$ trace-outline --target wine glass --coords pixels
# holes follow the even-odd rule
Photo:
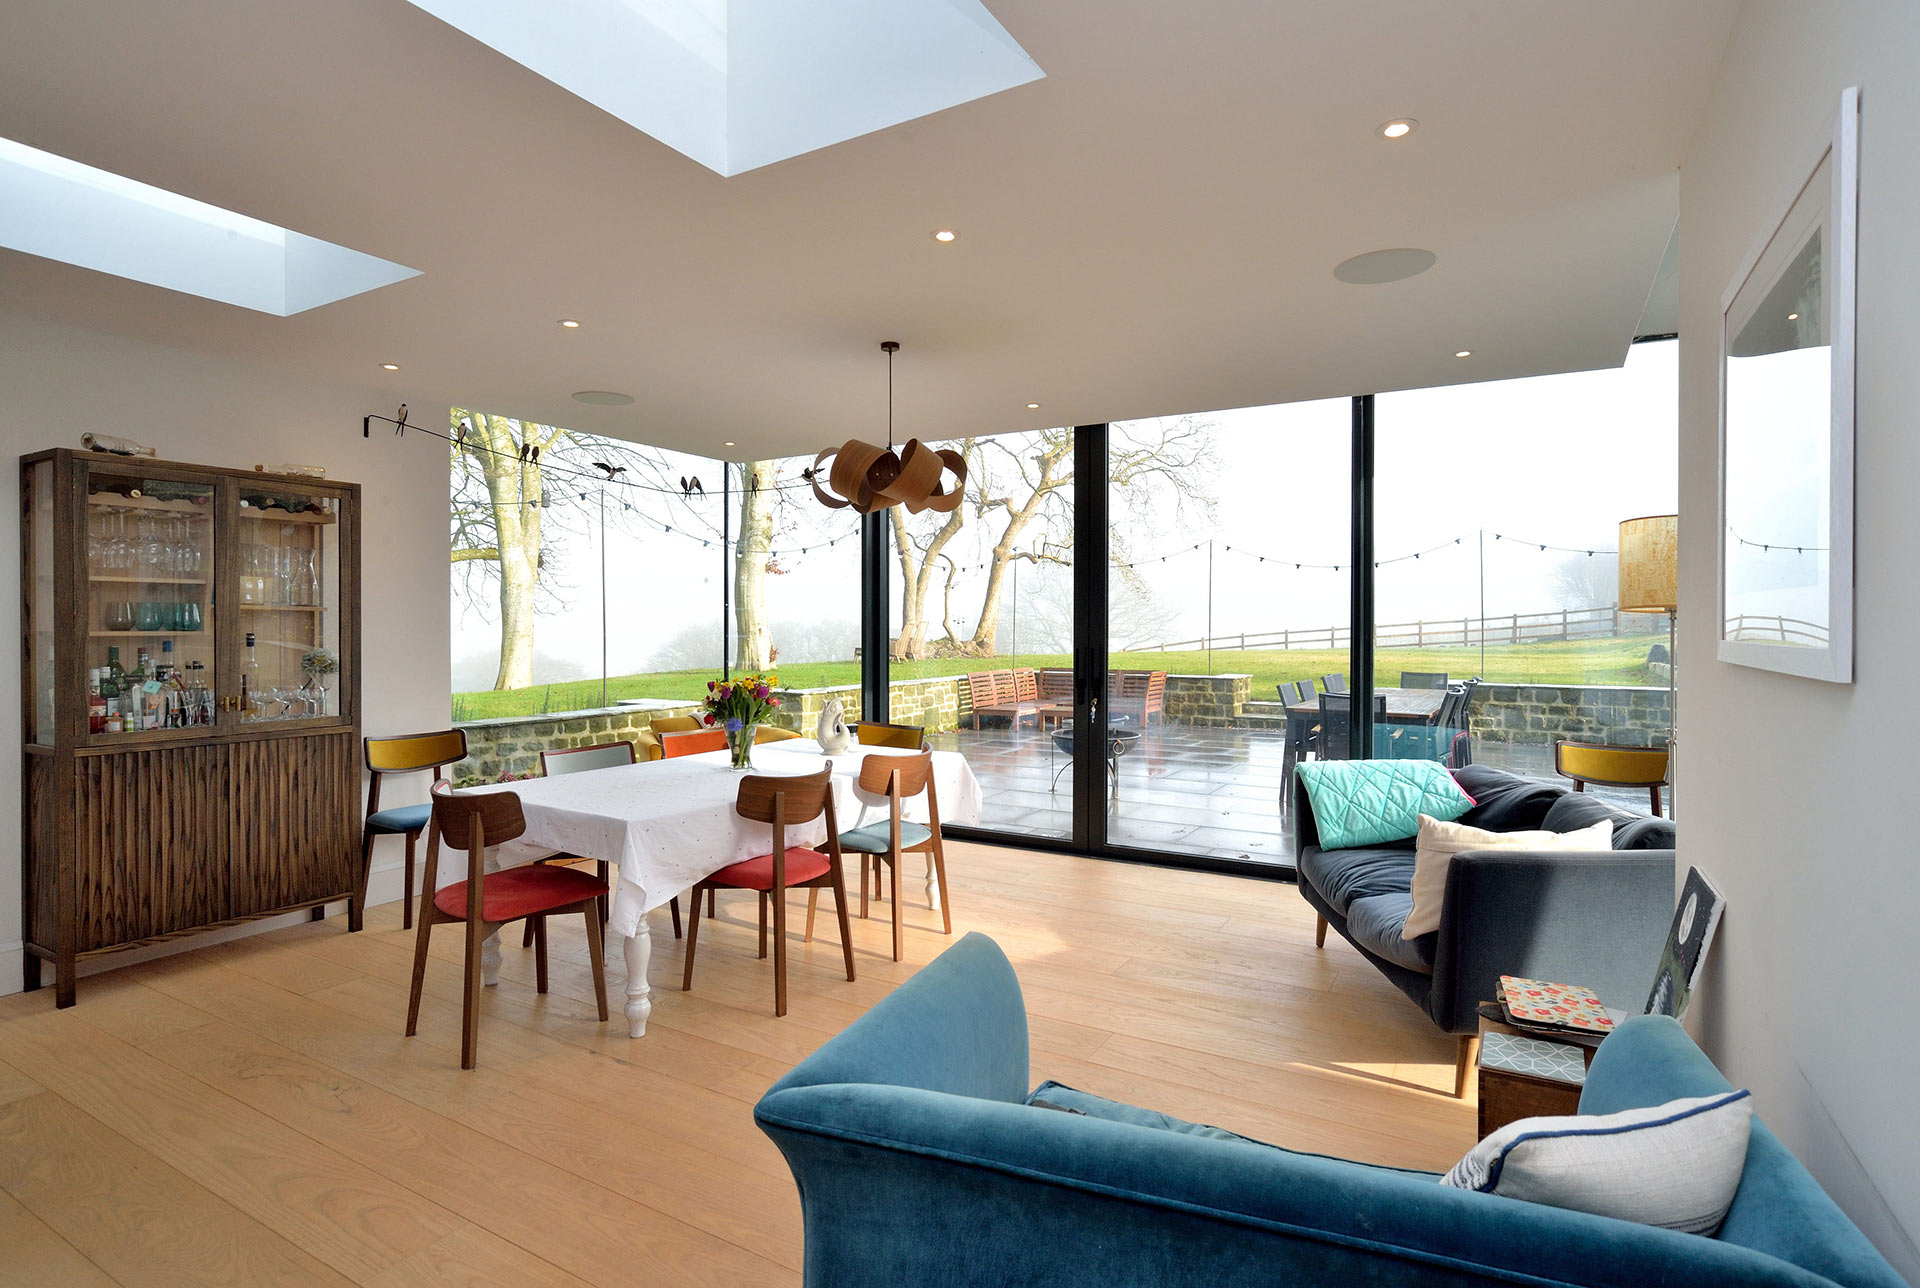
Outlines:
[[[105,630],[117,632],[131,632],[134,628],[134,617],[132,605],[129,601],[111,601],[105,606],[104,625]]]

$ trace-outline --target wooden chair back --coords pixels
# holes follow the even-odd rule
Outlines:
[[[1061,702],[1072,702],[1074,695],[1073,670],[1064,668],[1047,668],[1038,671],[1038,688],[1042,699]]]
[[[649,720],[649,728],[655,735],[703,730],[704,726],[698,717],[690,715],[659,717]]]
[[[1005,672],[982,672],[967,674],[971,704],[975,710],[1010,700],[1010,694],[1002,695],[1001,680],[1009,678]]]
[[[719,728],[694,731],[665,733],[659,736],[663,759],[679,757],[726,749],[727,745],[726,730]]]
[[[797,739],[803,736],[799,732],[777,726],[763,724],[756,727],[755,734],[755,745]]]
[[[1030,702],[1039,700],[1038,678],[1035,670],[1022,668],[1013,672],[1014,692],[1013,700],[1019,702]]]
[[[912,750],[922,747],[924,743],[924,727],[907,725],[863,721],[856,724],[856,737],[861,745],[876,746]]]
[[[524,834],[526,826],[520,799],[516,793],[509,791],[460,794],[440,790],[444,780],[436,785],[432,802],[435,832],[448,847],[471,853],[515,839]]]
[[[814,774],[803,776],[748,775],[741,780],[736,799],[736,814],[753,821],[774,824],[777,836],[784,826],[809,822],[825,813],[829,816],[829,837],[837,837],[833,824],[833,804],[831,786],[831,761],[827,766]]]
[[[902,799],[916,797],[931,784],[933,756],[931,750],[912,756],[868,756],[861,765],[858,778],[859,787],[864,791],[879,795],[890,795],[896,790]]]
[[[1439,673],[1402,670],[1399,687],[1405,689],[1446,689],[1449,685],[1449,673]]]
[[[543,750],[541,754],[542,774],[547,777],[636,763],[635,745],[628,740],[580,747]]]

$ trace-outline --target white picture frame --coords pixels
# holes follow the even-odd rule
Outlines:
[[[1854,422],[1857,264],[1859,92],[1843,90],[1824,147],[1743,260],[1722,299],[1720,321],[1716,615],[1717,657],[1724,662],[1834,683],[1851,683],[1853,658]],[[1804,392],[1817,397],[1819,347],[1825,354],[1827,423],[1824,497],[1803,495],[1822,482],[1791,462],[1776,424],[1756,431],[1753,392],[1759,381],[1746,372],[1730,381],[1731,363],[1752,356],[1792,362],[1794,352],[1809,355],[1798,364]],[[1792,340],[1770,346],[1752,340],[1763,321],[1771,323],[1797,273],[1806,276],[1810,256],[1825,345]],[[1782,526],[1769,530],[1769,503],[1797,489],[1804,494],[1772,507]],[[1816,435],[1795,446],[1819,456]],[[1781,382],[1781,370],[1763,373],[1768,381]]]

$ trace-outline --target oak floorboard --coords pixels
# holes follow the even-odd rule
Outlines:
[[[752,1106],[768,1086],[970,930],[992,934],[1013,961],[1028,1002],[1032,1074],[1295,1148],[1428,1171],[1446,1168],[1474,1141],[1474,1102],[1451,1097],[1454,1044],[1340,939],[1315,949],[1313,912],[1287,884],[953,842],[948,863],[956,936],[941,934],[914,866],[905,874],[904,961],[892,961],[889,905],[852,924],[857,980],[847,982],[830,910],[814,943],[801,943],[805,896],[789,901],[790,1015],[774,1017],[771,962],[757,957],[757,910],[750,894],[722,895],[718,920],[703,923],[693,991],[679,990],[684,956],[663,908],[651,916],[653,1013],[646,1038],[630,1041],[621,1018],[625,968],[617,938],[606,954],[611,1021],[597,1020],[583,928],[576,917],[550,927],[550,992],[535,992],[533,954],[505,936],[500,985],[481,990],[480,1068],[460,1071],[460,933],[433,936],[418,1037],[402,1034],[414,944],[397,903],[368,909],[364,932],[347,934],[343,917],[296,925],[83,979],[76,1010],[55,1012],[50,989],[0,1000],[0,1285],[360,1284],[372,1287],[797,1284],[802,1249],[798,1198],[783,1158],[752,1121]]]

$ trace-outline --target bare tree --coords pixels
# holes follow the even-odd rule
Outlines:
[[[767,579],[775,567],[772,554],[775,528],[775,508],[781,493],[775,490],[778,462],[770,460],[744,462],[740,467],[739,526],[734,567],[734,609],[737,639],[734,666],[746,672],[762,672],[772,667],[774,645],[767,613]]]
[[[1568,554],[1557,562],[1552,573],[1553,588],[1564,609],[1581,609],[1610,607],[1618,602],[1618,555],[1597,553],[1592,555]]]

